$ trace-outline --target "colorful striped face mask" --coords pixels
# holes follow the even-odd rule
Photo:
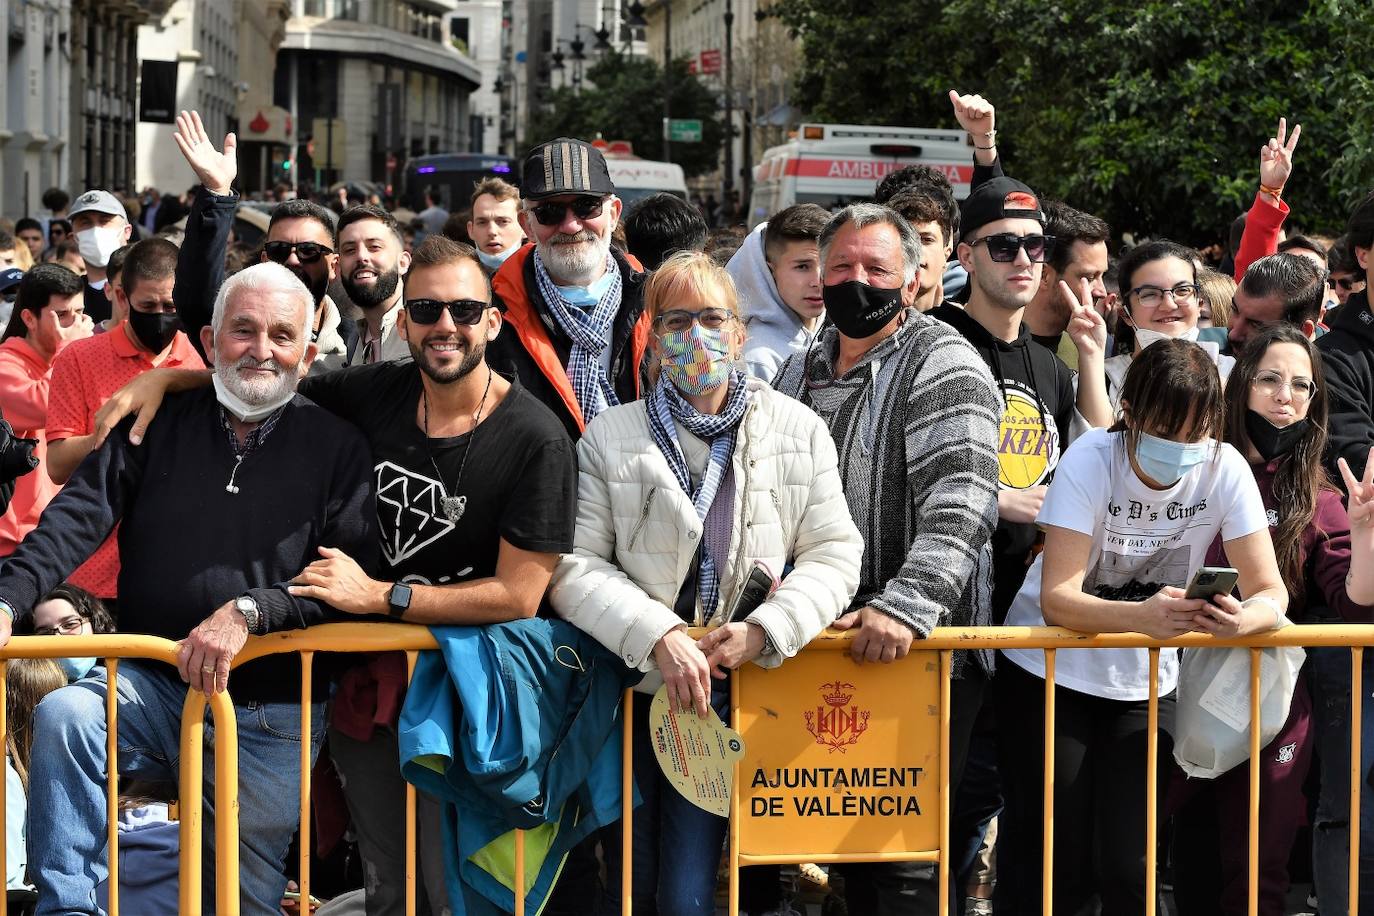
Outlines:
[[[683,394],[700,395],[726,384],[728,380],[732,361],[727,328],[707,329],[694,322],[687,330],[664,333],[659,338],[661,369],[669,381]]]

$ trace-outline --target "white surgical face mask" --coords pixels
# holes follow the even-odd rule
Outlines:
[[[1135,337],[1141,350],[1161,340],[1179,339],[1196,342],[1199,336],[1199,330],[1196,326],[1174,337],[1159,331],[1151,329],[1135,328]]]
[[[101,269],[106,267],[113,252],[119,248],[123,242],[123,224],[114,223],[103,227],[95,227],[76,233],[79,252],[84,261],[91,266]]]
[[[220,372],[216,370],[212,378],[217,400],[227,411],[241,422],[247,423],[258,422],[264,419],[280,407],[287,403],[294,397],[295,391],[291,389],[284,390],[270,401],[263,404],[251,404],[229,389],[222,378]]]
[[[500,268],[508,258],[516,252],[521,246],[522,242],[516,242],[508,248],[495,254],[489,254],[486,252],[478,249],[477,253],[481,263],[490,270],[494,271]]]

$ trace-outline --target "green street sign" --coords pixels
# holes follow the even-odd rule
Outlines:
[[[664,128],[665,138],[672,142],[701,142],[703,138],[703,122],[699,119],[664,119]]]

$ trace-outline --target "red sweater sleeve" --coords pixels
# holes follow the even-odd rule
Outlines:
[[[1309,533],[1313,540],[1309,548],[1308,560],[1310,583],[1323,596],[1328,607],[1337,612],[1344,621],[1354,623],[1374,623],[1374,607],[1354,603],[1347,595],[1345,581],[1349,571],[1351,554],[1348,514],[1338,493],[1324,490],[1319,497],[1316,512]]]
[[[1276,252],[1283,223],[1289,212],[1289,206],[1280,199],[1278,206],[1270,205],[1258,192],[1247,215],[1245,228],[1235,257],[1234,278],[1237,283],[1241,281],[1250,264],[1259,259]]]

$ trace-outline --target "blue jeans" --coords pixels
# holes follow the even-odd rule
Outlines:
[[[634,692],[633,775],[642,803],[634,809],[632,849],[632,893],[634,913],[661,916],[714,916],[717,873],[729,821],[704,810],[683,798],[662,773],[652,747],[648,724],[651,695]],[[618,821],[600,832],[607,866],[607,883],[597,912],[602,916],[620,914],[622,822]],[[712,683],[711,705],[722,721],[728,721],[730,680],[726,679]]]
[[[1351,652],[1346,648],[1308,648],[1308,665],[1321,782],[1313,832],[1314,881],[1322,916],[1344,916],[1348,910],[1349,829],[1349,783],[1351,691]],[[1366,781],[1361,787],[1360,810],[1360,898],[1358,912],[1374,914],[1374,788]],[[1374,762],[1374,648],[1366,647],[1363,660],[1362,777],[1367,777]]]
[[[106,878],[106,672],[101,667],[82,680],[47,695],[36,709],[29,788],[29,863],[39,895],[38,916],[100,913],[95,900],[95,886]],[[247,703],[235,706],[239,744],[240,909],[245,916],[277,916],[286,882],[283,869],[290,842],[299,822],[300,710],[299,703]],[[117,681],[119,773],[162,782],[177,781],[182,711],[188,688],[171,667],[156,662],[130,661],[120,664]],[[204,913],[214,913],[214,730],[207,718],[204,761]],[[317,754],[324,726],[323,702],[312,705],[312,757]]]

